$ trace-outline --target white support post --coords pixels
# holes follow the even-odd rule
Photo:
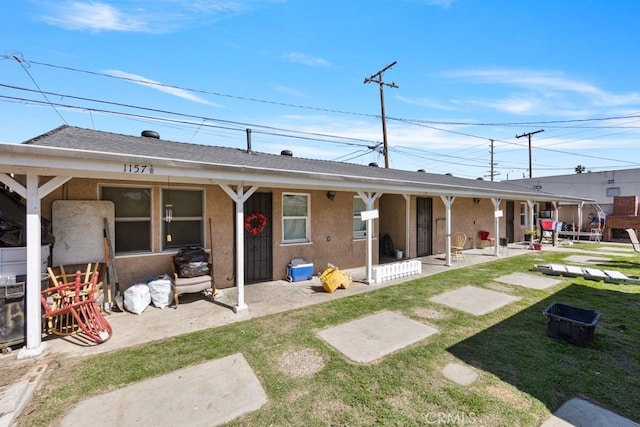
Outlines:
[[[559,230],[557,229],[557,225],[559,221],[559,212],[560,206],[559,202],[555,201],[552,204],[552,205],[554,209],[554,216],[553,218],[554,222],[554,226],[555,228],[552,234],[554,241],[553,239],[553,244],[555,247],[558,243]]]
[[[410,208],[410,201],[411,199],[409,194],[402,194],[405,199],[405,246],[404,253],[406,258],[409,258],[410,248],[410,219],[411,215]]]
[[[527,202],[529,210],[529,230],[535,230],[536,228],[534,222],[534,209],[535,201],[531,200],[527,200]],[[529,245],[529,249],[533,249],[534,240],[534,236],[532,234],[531,236]]]
[[[245,302],[244,293],[244,202],[259,188],[255,185],[245,192],[242,184],[238,184],[235,192],[230,186],[221,184],[219,185],[227,195],[234,200],[235,204],[236,247],[236,285],[238,289],[238,300],[233,312],[237,313],[249,309]]]
[[[42,353],[47,345],[41,341],[42,326],[40,294],[41,290],[41,231],[40,200],[38,193],[39,176],[35,175],[26,175],[26,224],[27,246],[27,279],[25,292],[26,330],[26,347],[19,353],[18,358],[36,356]]]
[[[501,198],[491,198],[494,208],[494,233],[495,239],[494,252],[494,256],[498,257],[499,255],[500,228],[500,217],[499,213],[500,211],[499,206],[500,208]]]
[[[446,248],[445,263],[446,266],[452,266],[451,255],[451,208],[455,198],[454,196],[440,196],[445,205],[445,226],[446,240],[445,244]]]
[[[372,236],[374,227],[373,226],[373,219],[368,219],[366,223],[366,235],[367,239],[366,256],[366,278],[365,280],[368,285],[374,283],[372,277]],[[376,193],[363,192],[359,191],[358,194],[363,200],[367,206],[367,210],[373,210],[375,200],[382,194]]]

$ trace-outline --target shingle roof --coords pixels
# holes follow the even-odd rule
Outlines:
[[[384,168],[341,162],[311,159],[271,154],[226,147],[203,145],[163,140],[151,137],[133,136],[63,125],[49,132],[24,142],[23,144],[79,150],[179,160],[240,167],[254,167],[269,170],[327,174],[339,176],[372,178],[396,181],[407,181],[442,186],[449,186],[491,190],[527,192],[527,190],[507,183],[468,179],[448,175]]]

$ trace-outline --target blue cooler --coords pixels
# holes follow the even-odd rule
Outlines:
[[[306,263],[300,259],[294,259],[288,264],[287,271],[287,280],[291,282],[295,282],[309,280],[313,277],[313,263]]]

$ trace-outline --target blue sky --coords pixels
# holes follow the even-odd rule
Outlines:
[[[532,176],[572,174],[578,164],[590,171],[640,168],[640,69],[638,60],[640,3],[635,0],[592,1],[520,0],[340,0],[257,0],[237,1],[187,0],[120,0],[116,1],[20,0],[4,8],[0,23],[0,92],[1,142],[20,143],[64,124],[134,135],[145,129],[156,130],[166,140],[245,148],[249,128],[253,150],[274,153],[290,148],[296,156],[367,164],[374,161],[383,167],[380,85],[364,80],[395,62],[382,76],[384,82],[398,87],[383,86],[390,164],[391,168],[453,174],[460,177],[490,179],[492,139],[495,181],[530,176],[528,138],[516,136],[544,130],[531,136]]]

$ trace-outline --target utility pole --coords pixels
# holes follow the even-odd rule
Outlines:
[[[528,136],[529,162],[529,178],[532,178],[532,154],[531,139],[531,135],[539,133],[544,131],[544,129],[542,129],[537,131],[526,133],[521,134],[523,135],[516,135],[516,138],[520,138],[526,136]]]
[[[495,172],[494,171],[494,167],[497,163],[494,163],[494,140],[490,138],[490,152],[491,156],[490,165],[490,176],[492,183],[494,180],[494,176],[496,176],[500,174]]]
[[[382,121],[383,141],[383,148],[385,160],[385,168],[389,168],[389,163],[388,148],[386,127],[386,123],[384,101],[384,92],[383,87],[386,86],[393,88],[399,88],[394,82],[388,83],[383,82],[383,73],[395,65],[397,61],[395,61],[381,70],[367,78],[365,78],[364,83],[378,83],[380,88],[381,112]]]

